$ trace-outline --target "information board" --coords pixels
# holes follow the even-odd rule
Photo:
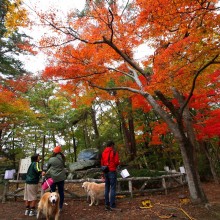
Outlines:
[[[20,161],[19,174],[26,174],[31,163],[31,158],[24,158],[26,159],[21,159]]]

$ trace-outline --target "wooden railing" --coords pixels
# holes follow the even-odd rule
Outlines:
[[[171,174],[154,177],[142,177],[118,178],[117,181],[117,194],[124,195],[130,195],[132,198],[135,193],[143,193],[159,191],[164,191],[166,195],[169,189],[180,187],[187,184],[186,175],[181,173],[171,173]],[[23,193],[20,193],[24,190],[24,186],[25,180],[9,180],[5,182],[4,189],[2,197],[2,203],[6,202],[8,198],[14,198],[15,200],[19,197],[23,197]],[[65,180],[65,191],[66,197],[75,198],[80,198],[86,196],[86,195],[82,193],[78,194],[68,187],[68,186],[73,184],[78,185],[78,189],[82,188],[82,183],[86,181],[91,182],[95,182],[99,183],[104,181],[100,179],[85,178],[83,179]],[[39,197],[43,192],[39,186]],[[12,190],[11,186],[13,185]],[[157,185],[157,187],[154,186]]]

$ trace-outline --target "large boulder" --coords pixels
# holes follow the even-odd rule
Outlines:
[[[81,151],[78,155],[77,160],[77,162],[71,163],[69,166],[69,172],[75,172],[73,171],[88,169],[94,167],[99,166],[100,162],[100,159],[99,150],[95,148],[88,148],[90,149],[85,149]]]
[[[88,160],[100,160],[99,150],[96,148],[88,148],[90,149],[85,149],[79,152],[78,156],[77,161]]]
[[[72,172],[78,170],[82,170],[86,168],[94,167],[97,163],[97,161],[93,160],[80,160],[82,161],[78,161],[70,164],[69,167],[69,171]]]

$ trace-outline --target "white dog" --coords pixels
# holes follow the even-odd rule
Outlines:
[[[90,197],[91,201],[89,205],[90,206],[94,205],[92,204],[98,205],[100,199],[104,199],[105,187],[105,183],[100,183],[100,184],[93,182],[84,182],[82,186],[85,190],[87,193],[87,198]]]
[[[60,219],[59,218],[59,206],[60,198],[58,193],[56,192],[47,192],[45,193],[44,193],[40,200],[39,205],[38,203],[38,208],[37,219],[39,219],[39,217],[40,213],[41,213],[46,216],[46,220],[50,220],[48,219],[53,218],[56,220]]]

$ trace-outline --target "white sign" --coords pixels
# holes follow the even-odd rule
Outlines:
[[[183,167],[181,167],[179,168],[181,173],[185,174],[186,172],[185,173],[185,168]]]
[[[122,178],[125,178],[130,176],[130,175],[127,169],[123,169],[120,174],[121,174]]]
[[[26,174],[31,163],[31,158],[24,158],[26,159],[21,159],[20,161],[19,174]]]
[[[164,170],[168,172],[170,171],[169,166],[164,166]]]
[[[14,169],[10,170],[6,170],[5,172],[4,179],[13,179],[14,177],[15,172],[16,174],[16,170]]]

